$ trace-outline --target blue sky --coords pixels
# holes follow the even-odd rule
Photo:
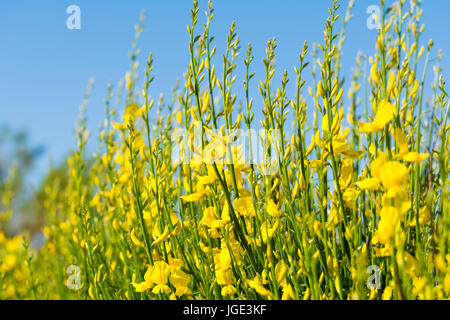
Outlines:
[[[189,10],[192,4],[189,0],[146,1],[142,0],[129,1],[83,0],[59,1],[2,0],[0,7],[0,124],[7,124],[14,129],[27,128],[33,144],[40,144],[46,147],[46,153],[41,157],[33,177],[35,182],[44,174],[50,158],[57,162],[62,160],[74,143],[73,132],[83,94],[90,78],[95,77],[95,85],[90,104],[87,109],[88,125],[92,132],[91,140],[96,141],[95,134],[100,123],[104,118],[104,100],[109,79],[115,87],[129,68],[128,55],[141,9],[146,9],[147,16],[140,42],[142,67],[149,52],[153,51],[155,80],[151,88],[152,95],[156,100],[162,92],[168,99],[176,78],[181,78],[188,62],[188,38],[186,27],[190,22]],[[242,70],[242,61],[248,42],[252,44],[255,58],[253,68],[256,73],[252,88],[256,109],[262,106],[256,85],[264,75],[262,62],[267,39],[277,37],[276,62],[278,80],[285,68],[290,76],[289,92],[293,93],[294,79],[293,67],[298,64],[298,55],[305,40],[310,43],[322,41],[324,24],[330,1],[266,0],[215,0],[215,17],[212,27],[219,59],[225,45],[225,38],[231,22],[235,19],[241,44],[238,73]],[[357,0],[353,13],[354,17],[348,26],[346,43],[344,47],[343,70],[348,80],[357,52],[361,51],[369,56],[373,53],[376,31],[366,28],[367,6],[378,3],[378,0]],[[424,13],[422,22],[426,24],[423,45],[432,37],[435,43],[434,58],[439,47],[444,50],[443,68],[449,70],[448,54],[450,50],[449,33],[450,27],[450,0],[425,0],[423,4]],[[69,30],[66,26],[66,8],[73,3],[81,8],[81,30]],[[207,5],[207,0],[200,0],[200,30]],[[239,77],[236,83],[236,94],[243,96],[242,82]],[[348,3],[344,0],[340,10],[343,15]],[[432,72],[427,79],[431,80]]]

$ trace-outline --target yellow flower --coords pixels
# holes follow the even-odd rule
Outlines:
[[[21,247],[22,242],[22,238],[19,236],[15,236],[15,237],[10,239],[6,241],[5,246],[6,250],[9,252],[18,252]]]
[[[319,81],[317,87],[317,91],[319,95],[319,96],[324,97],[324,95],[322,81]]]
[[[302,298],[304,300],[309,300],[309,299],[311,292],[309,287],[307,287],[304,294]]]
[[[151,289],[152,285],[151,283],[144,281],[140,283],[133,283],[133,285],[135,288],[136,292],[143,292],[149,289]]]
[[[181,268],[183,265],[184,264],[182,259],[174,258],[173,258],[169,256],[168,258],[170,267],[171,267],[171,270],[174,270],[178,268]]]
[[[172,283],[176,290],[175,295],[177,296],[181,296],[185,294],[191,294],[191,292],[188,286],[191,280],[191,279],[190,275],[184,272],[179,268],[176,268],[170,275],[170,282]]]
[[[216,213],[215,215],[216,209],[213,207],[207,207],[203,212],[203,216],[201,220],[200,219],[200,224],[205,225],[211,228],[216,228],[216,229],[224,226],[229,223],[229,220],[219,219],[217,219]]]
[[[154,266],[149,266],[144,276],[144,281],[140,283],[136,283],[133,281],[132,283],[135,288],[136,292],[143,292],[153,287],[152,277],[152,273],[154,269]],[[133,280],[135,277],[135,275],[133,275]]]
[[[219,264],[221,269],[226,270],[230,268],[231,268],[231,258],[230,253],[226,245],[227,244],[223,245],[222,246],[222,248],[220,252],[219,257],[220,264]],[[225,243],[221,243],[223,244]]]
[[[166,285],[170,271],[170,267],[166,262],[162,261],[157,261],[147,272],[145,278],[146,282],[148,282],[156,284],[152,291],[155,294],[164,293],[166,294],[170,292],[170,288]],[[139,290],[140,289],[148,287],[142,284],[139,284],[138,283]],[[143,286],[139,288],[139,285]]]
[[[373,191],[377,190],[380,184],[380,181],[376,178],[368,178],[357,182],[357,183],[360,188],[364,190]]]
[[[405,165],[399,162],[395,161],[389,161],[382,166],[380,170],[380,180],[384,187],[388,189],[398,186],[402,186],[406,183],[408,178],[409,172]]]
[[[426,205],[419,210],[419,225],[422,225],[430,221],[431,217],[431,213],[428,207]],[[416,220],[414,217],[410,224],[411,228],[412,227],[416,226]]]
[[[414,288],[412,289],[412,293],[414,294],[418,294],[422,293],[422,292],[425,287],[427,280],[426,282],[426,278],[420,277],[414,277],[413,280],[413,284]]]
[[[13,254],[7,254],[4,259],[3,263],[0,267],[0,271],[5,272],[12,270],[16,264],[16,260],[17,260],[16,256]]]
[[[244,251],[242,247],[238,241],[234,239],[229,239],[228,244],[233,255],[234,260],[237,265],[240,265],[242,261],[242,259],[241,259],[244,253]],[[222,241],[223,244],[225,242],[223,238]]]
[[[408,152],[408,147],[407,140],[406,136],[401,128],[396,128],[395,131],[395,138],[396,144],[399,149],[399,153],[402,154]]]
[[[416,79],[414,82],[413,88],[412,88],[410,96],[411,96],[413,101],[416,99],[418,88],[419,90],[419,81]]]
[[[379,247],[381,248],[375,247],[373,248],[377,257],[386,257],[391,256],[393,251],[392,252],[392,247],[389,243],[384,246],[386,247]],[[374,243],[376,242],[374,241],[373,241]],[[375,239],[376,235],[374,238]]]
[[[143,139],[139,134],[136,138],[135,136],[134,144],[134,148],[137,150],[141,150],[140,149],[145,146],[145,143]]]
[[[315,137],[313,136],[312,135],[310,145],[308,147],[306,151],[305,156],[307,156],[313,151],[315,144]]]
[[[287,271],[287,267],[284,261],[282,260],[281,260],[276,264],[275,269],[276,281],[281,284],[284,279],[285,279],[285,275]]]
[[[353,206],[355,203],[360,193],[360,191],[358,191],[354,188],[350,187],[344,190],[342,197],[343,195],[343,200],[345,205],[350,208],[353,208]]]
[[[232,279],[232,273],[231,269],[226,270],[220,269],[222,268],[217,268],[215,271],[217,284],[222,285],[231,285],[233,284]]]
[[[407,252],[404,252],[404,256],[405,268],[406,272],[411,276],[415,275],[417,270],[416,269],[417,261],[412,255]]]
[[[157,285],[152,289],[152,293],[157,294],[163,293],[166,294],[170,293],[170,287],[166,285]]]
[[[217,178],[214,173],[213,175],[202,176],[198,176],[198,183],[202,185],[205,185],[215,183],[213,182],[217,181]]]
[[[403,161],[418,163],[426,159],[429,155],[428,153],[420,154],[416,152],[407,152],[407,153],[400,155],[400,159],[405,160]]]
[[[274,201],[271,199],[269,199],[266,205],[266,209],[268,214],[273,217],[279,217],[283,215],[283,213],[278,208]]]
[[[212,222],[216,220],[217,220],[215,213],[215,208],[213,207],[208,207],[203,210],[203,216],[201,220],[200,219],[200,224],[205,225],[209,227],[212,227]]]
[[[135,117],[139,116],[143,114],[145,110],[145,107],[140,108],[140,106],[139,105],[135,103],[131,103],[125,107],[125,112],[123,118],[124,123],[125,125],[129,123],[130,117]]]
[[[126,123],[122,124],[114,122],[112,124],[114,129],[118,131],[121,131],[126,129],[127,128],[127,124]]]
[[[95,297],[93,287],[91,283],[89,286],[88,293],[91,299],[94,300],[97,298]]]
[[[156,218],[158,215],[157,203],[156,200],[153,200],[150,204],[150,210],[146,209],[143,213],[143,217],[145,220],[149,220],[152,218]]]
[[[393,105],[386,101],[381,101],[378,108],[374,121],[370,123],[359,123],[360,128],[359,130],[366,133],[377,132],[383,129],[387,123],[388,123],[392,120],[394,116],[395,108]]]
[[[372,161],[370,167],[373,178],[374,177],[380,180],[381,169],[386,162],[386,156],[383,152],[379,153],[378,157]]]
[[[386,286],[386,287],[383,292],[382,296],[382,300],[391,300],[392,295],[393,291],[393,287],[391,286]]]
[[[123,172],[121,176],[119,178],[119,182],[120,184],[124,184],[130,180],[131,178],[131,173],[128,171],[124,171],[126,172]]]
[[[354,169],[353,166],[353,162],[351,159],[350,161],[346,160],[342,163],[341,169],[341,173],[339,177],[339,183],[342,189],[349,187],[352,181],[353,173]]]
[[[272,293],[263,286],[258,276],[258,275],[252,280],[247,280],[248,283],[250,287],[254,289],[257,293],[263,296],[270,297],[272,296]]]
[[[226,285],[228,286],[224,286],[221,291],[222,296],[230,296],[236,293],[237,291],[235,287],[231,285]]]
[[[200,200],[204,197],[206,193],[204,192],[197,192],[189,195],[181,196],[182,199],[187,202],[195,202]]]
[[[386,207],[383,207],[380,212],[380,220],[378,226],[377,231],[373,239],[373,243],[380,243],[384,244],[388,243],[393,236],[397,222],[399,218],[399,211],[395,207],[390,206]]]
[[[223,227],[229,223],[229,220],[225,220],[221,219],[223,220],[216,220],[212,221],[211,226],[211,228],[216,229]]]
[[[371,77],[373,80],[375,84],[378,84],[379,83],[379,79],[377,71],[377,65],[378,64],[374,63],[371,68]]]
[[[339,116],[335,116],[332,120],[332,132],[336,132],[339,129],[340,125],[340,118]],[[328,115],[326,114],[325,114],[322,119],[322,130],[324,133],[329,131]]]
[[[395,84],[395,73],[391,72],[390,71],[389,77],[387,89],[387,97],[390,97],[391,94]]]
[[[385,206],[391,206],[391,205],[395,207],[399,210],[400,214],[405,214],[409,210],[411,206],[411,202],[409,198],[408,192],[404,186],[394,186],[387,190],[387,191],[382,197],[382,205]]]
[[[154,241],[153,240],[152,246],[160,243],[166,240],[169,236],[170,235],[168,226],[165,226],[163,233]]]
[[[252,200],[250,196],[245,196],[247,197],[240,197],[234,200],[234,206],[235,210],[239,212],[242,215],[248,215],[253,216],[255,215],[255,211],[253,207]]]
[[[166,262],[162,261],[158,261],[154,263],[153,269],[151,275],[151,279],[153,283],[162,285],[166,284],[168,280],[168,276],[170,271],[170,267],[169,266]]]
[[[279,224],[278,219],[271,228],[270,226],[269,228],[267,221],[264,221],[261,225],[260,230],[262,239],[264,244],[267,242],[267,239],[271,239]]]
[[[291,285],[289,284],[285,286],[283,286],[283,293],[281,299],[284,300],[294,299],[295,297],[294,291]]]
[[[445,275],[444,282],[444,289],[448,296],[449,294],[450,296],[450,272],[449,272]]]
[[[140,247],[144,247],[144,243],[137,238],[135,234],[135,229],[132,229],[131,234],[131,238],[133,243],[138,246]]]
[[[334,205],[333,205],[330,210],[329,216],[327,222],[326,221],[326,226],[329,231],[333,230],[334,226],[335,228],[339,222],[342,221],[342,217],[338,212],[338,211]]]
[[[416,152],[409,152],[409,148],[408,146],[406,137],[403,131],[399,128],[396,129],[395,138],[396,142],[399,149],[398,157],[402,160],[409,162],[413,162],[418,163],[426,159],[429,155],[428,153],[420,154]]]
[[[370,166],[372,175],[374,177],[368,178],[367,178],[358,182],[357,183],[357,184],[361,189],[366,190],[373,191],[377,190],[380,184],[380,179],[381,169],[384,165],[386,162],[386,156],[384,153],[380,152],[379,156],[371,162]],[[375,151],[373,150],[370,152],[372,153]]]
[[[332,139],[332,143],[333,153],[336,155],[343,153],[345,153],[349,151],[347,141],[343,137],[339,135],[335,135]]]
[[[100,195],[101,194],[97,193],[90,202],[91,203],[89,203],[91,207],[96,207],[97,205],[100,201]]]

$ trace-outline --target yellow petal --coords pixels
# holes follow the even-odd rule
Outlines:
[[[234,200],[234,206],[236,210],[237,211],[241,214],[244,215],[248,209],[252,207],[252,201],[250,196],[244,197],[240,197]]]
[[[405,161],[410,162],[418,163],[426,159],[429,155],[428,153],[422,154],[420,154],[416,152],[407,152],[407,153],[400,156],[401,159]]]
[[[358,122],[360,132],[367,132],[365,133],[377,132],[383,129],[385,125],[393,119],[395,111],[395,107],[387,101],[381,101],[378,108],[374,121],[371,123],[362,123]]]
[[[138,246],[143,247],[144,247],[144,246],[143,242],[138,239],[135,234],[135,229],[132,229],[131,234],[131,238],[133,243]]]
[[[132,283],[135,288],[136,292],[143,292],[151,288],[152,285],[148,282],[146,281],[144,281],[140,283]]]
[[[394,109],[393,105],[388,102],[384,101],[381,101],[379,105],[377,113],[373,122],[374,127],[379,131],[380,130],[388,123],[393,119],[394,115]]]
[[[213,222],[212,220],[211,227],[216,229],[219,228],[220,228],[228,224],[229,222],[229,220],[214,220]]]
[[[408,148],[407,141],[406,137],[402,129],[398,128],[396,130],[395,136],[395,140],[399,149],[399,154],[403,154],[408,152]]]
[[[395,73],[391,72],[390,73],[388,82],[387,91],[387,96],[389,97],[391,94],[395,84]]]
[[[380,181],[376,178],[368,178],[361,181],[357,182],[358,186],[362,189],[364,190],[373,191],[377,190],[380,184]]]
[[[264,287],[263,286],[260,281],[258,277],[259,276],[255,276],[254,280],[248,280],[248,283],[250,287],[254,289],[257,293],[263,296],[271,297],[272,296],[271,292]]]
[[[379,83],[379,79],[377,71],[377,65],[378,64],[374,63],[371,68],[371,76],[375,84],[378,84]]]
[[[282,215],[282,213],[278,208],[274,201],[271,199],[269,199],[268,203],[267,201],[266,209],[269,215],[273,216],[274,217],[278,217]]]
[[[122,124],[114,122],[112,124],[114,129],[118,131],[124,130],[126,128],[126,124]]]
[[[393,288],[391,286],[387,286],[384,290],[383,294],[382,295],[382,300],[391,300],[392,295],[393,291]]]
[[[170,271],[170,267],[169,266],[166,262],[162,261],[158,261],[154,263],[153,270],[151,277],[152,282],[159,285],[164,285],[166,284],[168,280],[168,276]]]
[[[311,138],[311,142],[306,151],[305,156],[307,156],[313,151],[315,144],[315,139],[313,135]],[[320,138],[319,139],[320,141]]]
[[[377,132],[378,130],[374,127],[372,123],[362,123],[358,121],[357,120],[358,127],[359,125],[359,130],[360,132],[369,133]]]
[[[189,195],[183,196],[181,196],[182,199],[187,202],[195,202],[201,200],[206,193],[204,192],[197,192]]]
[[[399,162],[395,161],[389,161],[382,166],[380,170],[380,180],[384,187],[388,189],[393,188],[391,187],[401,186],[405,184],[408,178],[409,172],[406,166]]]
[[[275,267],[275,271],[276,279],[278,283],[281,283],[284,278],[287,271],[287,267],[283,260],[280,260]]]
[[[95,207],[100,201],[100,195],[101,194],[97,193],[90,202],[91,203],[89,203],[91,207]]]
[[[164,232],[154,241],[153,240],[152,246],[160,243],[167,239],[169,236],[169,231],[168,226],[165,226]]]
[[[374,177],[380,180],[380,177],[381,169],[385,163],[386,161],[386,156],[384,153],[380,153],[378,157],[371,162],[370,167],[373,178]]]
[[[203,212],[203,216],[201,220],[200,219],[200,224],[205,225],[209,227],[212,227],[212,222],[217,219],[215,215],[215,211],[214,207],[206,207]]]

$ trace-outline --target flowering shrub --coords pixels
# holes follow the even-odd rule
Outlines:
[[[344,94],[340,60],[346,25],[351,19],[352,0],[344,17],[340,18],[338,0],[333,0],[325,26],[324,39],[310,51],[306,41],[301,50],[293,81],[296,91],[292,98],[287,95],[288,77],[286,70],[279,85],[272,82],[275,72],[275,39],[269,40],[264,60],[265,74],[259,84],[263,110],[255,110],[249,88],[254,82],[252,49],[249,45],[243,62],[246,70],[243,87],[234,83],[240,45],[234,22],[230,29],[220,72],[210,61],[217,51],[209,31],[214,9],[209,2],[203,31],[198,33],[198,6],[195,0],[191,11],[192,23],[188,27],[190,60],[182,87],[174,90],[172,102],[150,100],[153,61],[150,53],[145,71],[142,93],[137,94],[138,81],[137,48],[131,56],[133,69],[126,75],[123,115],[110,103],[113,96],[111,86],[106,101],[106,118],[99,137],[98,153],[90,155],[85,149],[89,134],[82,114],[77,131],[78,146],[69,157],[66,184],[59,179],[46,179],[43,205],[47,223],[43,230],[46,241],[40,250],[22,245],[21,236],[10,238],[0,231],[0,298],[77,299],[448,299],[450,294],[449,127],[449,102],[439,64],[441,53],[436,61],[434,81],[430,84],[425,77],[433,47],[431,39],[424,48],[419,40],[424,28],[420,23],[420,2],[400,0],[387,10],[383,0],[375,54],[368,59],[358,54],[347,99]],[[253,134],[255,111],[259,113],[261,134]],[[424,89],[427,85],[432,88],[431,103],[425,103]],[[305,72],[312,72],[313,82],[307,85],[304,79]],[[237,104],[237,92],[243,92],[243,106]],[[254,161],[260,151],[264,161]],[[3,203],[7,209],[9,196],[4,196]],[[421,77],[418,65],[425,67]],[[344,28],[336,33],[341,21]],[[376,270],[373,278],[368,270]]]

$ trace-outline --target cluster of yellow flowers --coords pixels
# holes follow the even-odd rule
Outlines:
[[[265,137],[248,135],[245,143],[237,143],[233,133],[241,129],[252,130],[254,100],[250,97],[252,49],[249,44],[245,59],[244,102],[237,109],[234,71],[238,63],[239,41],[233,22],[228,35],[221,79],[211,61],[216,51],[209,30],[214,8],[209,2],[203,34],[195,34],[199,9],[196,0],[191,11],[192,23],[188,28],[190,60],[182,89],[175,88],[172,102],[158,101],[156,111],[149,92],[152,79],[152,55],[148,58],[142,94],[136,94],[138,71],[136,42],[133,48],[132,67],[125,79],[125,109],[120,119],[111,103],[113,96],[111,86],[106,101],[106,119],[100,134],[98,152],[92,156],[87,154],[86,145],[89,135],[83,113],[77,131],[78,145],[67,161],[67,175],[46,179],[42,205],[46,211],[45,245],[37,251],[21,245],[21,237],[7,238],[0,232],[0,298],[103,299],[450,299],[449,104],[438,56],[430,104],[424,104],[424,88],[433,42],[428,43],[425,63],[421,63],[425,48],[419,46],[424,27],[420,27],[420,1],[399,0],[388,11],[381,0],[382,13],[376,53],[369,59],[358,54],[347,101],[344,96],[340,61],[346,26],[350,19],[354,1],[349,2],[341,33],[336,33],[339,5],[333,0],[322,43],[312,46],[312,85],[308,90],[312,102],[303,97],[304,73],[308,66],[308,45],[304,44],[296,68],[296,95],[291,99],[287,97],[288,75],[284,72],[280,87],[274,88],[276,39],[269,40],[264,60],[265,78],[258,84],[263,107],[260,124]],[[254,147],[260,140],[266,164],[255,161]],[[378,273],[374,283],[367,272],[372,265]],[[417,68],[424,67],[422,81],[416,78]],[[347,113],[348,127],[344,123],[344,102],[349,108]],[[67,273],[68,266],[76,266],[80,272]],[[289,136],[286,123],[293,122]]]

